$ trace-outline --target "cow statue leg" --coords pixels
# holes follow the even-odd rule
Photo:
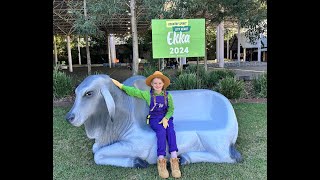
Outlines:
[[[103,146],[99,146],[98,143],[94,143],[92,148],[92,152],[94,153],[98,152],[96,151],[98,150]]]
[[[148,162],[147,162],[136,156],[135,157],[134,149],[132,149],[132,146],[126,143],[122,142],[118,142],[111,145],[105,146],[102,147],[95,152],[94,157],[95,163],[101,165],[111,165],[115,166],[128,167],[145,168],[148,166]]]

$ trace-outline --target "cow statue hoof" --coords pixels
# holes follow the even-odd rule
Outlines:
[[[139,168],[144,168],[148,167],[148,162],[143,160],[140,158],[136,158],[134,161],[134,167]]]
[[[186,165],[191,163],[186,159],[186,158],[182,156],[178,156],[179,160],[179,164],[182,165]]]
[[[236,162],[242,162],[243,160],[241,155],[236,149],[235,144],[231,144],[230,149],[230,154],[232,158],[236,160]]]

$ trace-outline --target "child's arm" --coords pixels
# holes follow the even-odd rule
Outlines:
[[[171,94],[168,94],[168,108],[167,112],[165,116],[159,123],[160,124],[162,123],[164,128],[166,129],[168,126],[169,128],[169,126],[168,122],[171,117],[172,117],[174,109],[173,100]]]
[[[165,116],[168,120],[172,117],[174,110],[174,105],[172,96],[169,92],[168,97],[168,110]]]
[[[148,105],[150,105],[150,93],[147,91],[143,91],[137,88],[129,86],[126,86],[122,84],[118,81],[111,78],[114,84],[117,86],[130,96],[132,96],[143,99],[147,101]]]
[[[114,79],[111,78],[111,79],[115,85],[121,89],[122,89],[123,84],[122,84],[118,81]]]

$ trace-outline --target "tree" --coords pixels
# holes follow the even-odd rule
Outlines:
[[[67,52],[67,41],[65,36],[60,35],[56,35],[56,42],[58,58],[61,61],[67,61],[68,57]],[[77,46],[76,44],[77,43],[72,40],[70,44],[71,49]],[[74,36],[71,36],[71,39],[74,39]],[[75,55],[74,52],[73,55]]]
[[[128,12],[129,8],[126,0],[87,0],[87,10],[88,18],[86,21],[83,14],[83,12],[79,11],[73,11],[77,17],[75,22],[74,23],[75,28],[78,34],[87,34],[93,36],[102,36],[107,34],[108,32],[107,26],[111,24],[113,21],[117,19],[119,15],[123,14]],[[72,5],[70,6],[77,7],[76,5]]]
[[[241,27],[248,28],[249,32],[250,38],[254,38],[258,34],[266,30],[267,8],[266,4],[266,0],[142,0],[143,5],[147,9],[146,16],[140,18],[151,19],[169,19],[192,18],[206,18],[208,26],[218,24],[223,20],[228,21],[233,21],[241,24]]]
[[[229,17],[240,24],[241,28],[246,28],[248,29],[245,34],[250,40],[252,42],[257,38],[259,34],[267,31],[267,5],[265,0],[228,0],[229,4],[225,6],[226,11],[225,12],[227,17]]]
[[[214,27],[222,21],[233,21],[239,23],[244,28],[248,28],[246,34],[251,41],[258,37],[257,34],[266,31],[267,7],[266,0],[136,0],[136,6],[141,15],[136,17],[137,21],[142,20],[151,21],[151,19],[159,19],[204,18],[207,20],[205,26]],[[108,31],[107,26],[122,14],[130,13],[130,6],[126,0],[87,0],[88,19],[86,20],[81,12],[77,11],[73,12],[78,14],[75,26],[79,34],[88,34],[92,36],[96,36],[107,35]],[[147,38],[143,38],[145,44],[149,44],[145,41],[152,40]]]

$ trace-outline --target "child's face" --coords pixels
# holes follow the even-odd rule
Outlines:
[[[158,91],[162,91],[162,89],[164,85],[163,81],[161,80],[163,79],[158,78],[154,78],[151,83],[152,86],[154,90]]]

